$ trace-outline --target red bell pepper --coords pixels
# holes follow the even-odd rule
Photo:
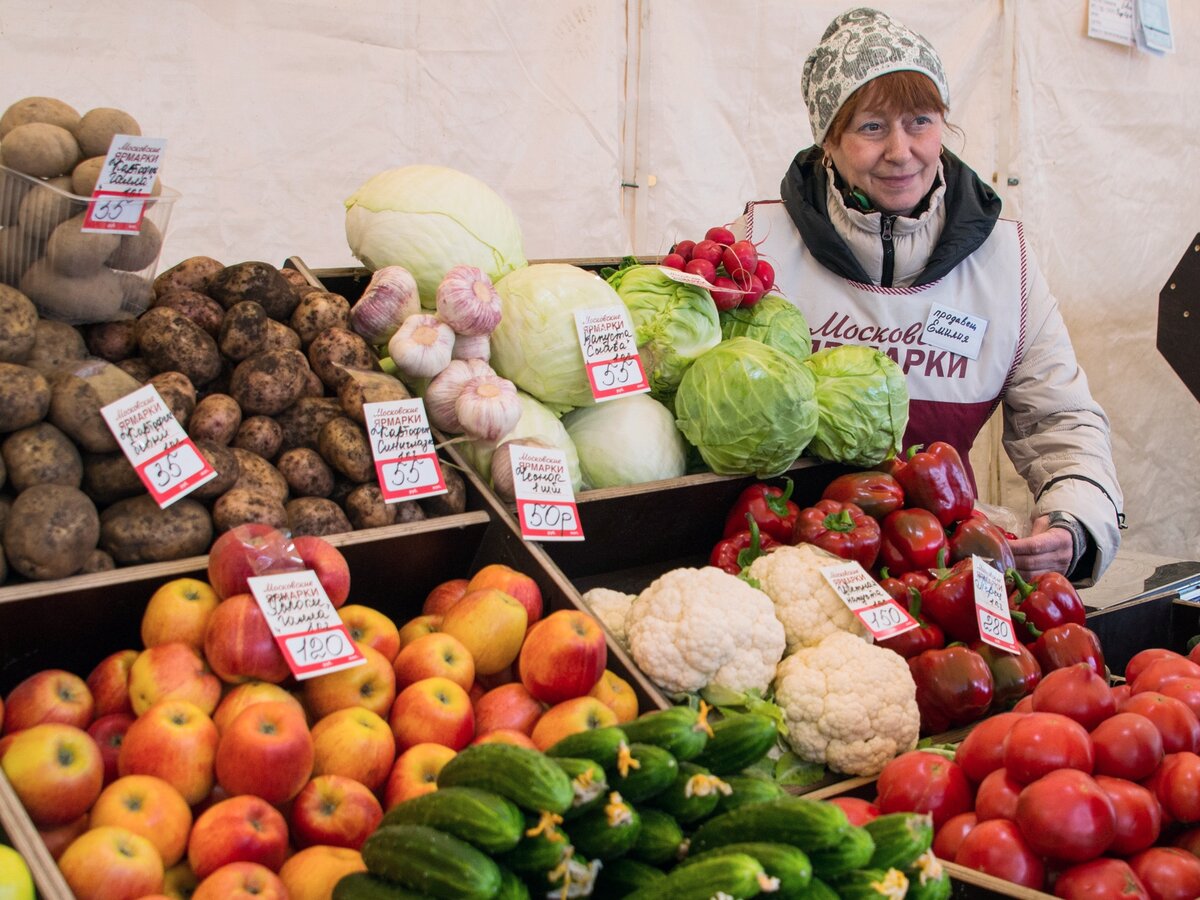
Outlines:
[[[946,545],[946,534],[941,524],[933,514],[923,509],[905,508],[890,513],[881,523],[881,542],[879,559],[893,574],[900,575],[911,571],[934,568],[937,564],[938,554]]]
[[[1024,696],[1032,693],[1042,677],[1041,667],[1037,660],[1025,646],[1018,644],[1018,650],[1015,654],[994,647],[981,640],[971,644],[971,649],[980,655],[988,665],[993,677],[993,707],[998,710],[1009,709]]]
[[[944,442],[934,442],[922,451],[920,444],[910,448],[906,459],[896,459],[891,465],[890,472],[902,486],[907,506],[925,509],[933,513],[945,528],[970,516],[974,508],[974,494],[969,477],[958,453],[952,445]]]
[[[911,659],[928,650],[939,649],[945,646],[945,634],[939,626],[922,618],[920,592],[915,588],[909,588],[910,596],[906,605],[910,614],[919,622],[918,626],[893,637],[878,641],[878,645],[894,651],[906,659]]]
[[[850,472],[837,477],[823,491],[821,499],[828,499],[857,505],[866,514],[881,521],[886,515],[904,506],[904,492],[898,481],[891,475],[880,471]]]
[[[1019,640],[1028,642],[1035,639],[1035,631],[1027,627],[1031,625],[1039,632],[1070,622],[1083,626],[1086,622],[1086,613],[1081,599],[1069,580],[1058,572],[1044,572],[1027,583],[1013,567],[1006,572],[1016,586],[1009,596],[1010,608],[1023,614],[1018,631]]]
[[[1085,626],[1070,622],[1039,632],[1032,628],[1038,636],[1029,647],[1042,669],[1043,674],[1079,663],[1088,663],[1101,677],[1108,678],[1103,651],[1098,636]],[[1014,620],[1022,614],[1014,613]]]
[[[797,516],[790,543],[794,544],[805,543],[816,545],[844,559],[857,561],[867,570],[874,565],[879,552],[881,536],[879,523],[854,504],[825,499],[816,502],[813,506],[802,509]]]
[[[993,695],[993,678],[986,661],[976,652],[961,644],[955,644],[943,649],[928,650],[908,661],[916,688],[916,698],[921,718],[921,733],[925,735],[933,734],[976,721],[986,713],[991,704]]]
[[[925,571],[916,570],[904,573],[898,576],[892,576],[885,565],[880,572],[880,586],[895,600],[907,609],[910,605],[911,593],[910,589],[915,588],[918,592],[926,587],[934,579]]]
[[[738,496],[726,517],[723,536],[728,538],[746,529],[746,515],[752,515],[763,537],[769,536],[780,543],[791,543],[794,524],[801,507],[790,499],[795,485],[790,478],[784,478],[785,487],[781,488],[760,482],[746,487]]]
[[[949,640],[971,643],[979,639],[978,623],[974,590],[974,572],[972,559],[968,558],[957,563],[949,569],[942,568],[938,570],[938,576],[921,591],[922,607],[930,618],[941,626]]]
[[[717,542],[710,553],[709,564],[737,576],[747,566],[767,550],[779,546],[779,542],[767,535],[760,533],[757,523],[752,516],[748,514],[747,521],[749,527]]]
[[[957,523],[948,539],[949,559],[953,564],[974,554],[987,560],[1002,573],[1007,573],[1015,564],[1013,553],[1004,532],[981,515],[977,513]]]

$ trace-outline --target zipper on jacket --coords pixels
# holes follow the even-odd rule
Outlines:
[[[883,255],[882,260],[881,287],[892,287],[894,272],[894,249],[892,229],[896,216],[881,215],[881,234]]]

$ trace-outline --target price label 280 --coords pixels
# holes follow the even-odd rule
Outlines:
[[[977,618],[981,641],[1012,654],[1019,651],[1008,605],[1006,588],[1003,575],[979,556],[972,555],[973,585]]]

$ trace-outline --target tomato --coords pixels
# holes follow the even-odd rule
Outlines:
[[[1200,756],[1190,751],[1166,755],[1158,770],[1145,785],[1155,792],[1166,816],[1186,824],[1200,822]]]
[[[1011,711],[996,714],[981,721],[973,727],[956,749],[955,759],[972,783],[978,785],[991,772],[1003,766],[1003,742],[1013,724],[1022,718],[1023,714]]]
[[[1153,900],[1193,900],[1200,895],[1200,859],[1182,849],[1171,847],[1155,847],[1138,854],[1128,860],[1130,867],[1145,886]]]
[[[849,820],[851,825],[860,826],[878,817],[881,813],[879,807],[867,800],[855,797],[834,797],[828,801],[842,808]]]
[[[1165,753],[1192,752],[1200,748],[1200,718],[1182,701],[1151,690],[1139,693],[1135,692],[1122,706],[1120,711],[1140,714],[1151,720],[1160,732]]]
[[[1089,731],[1116,712],[1116,705],[1107,682],[1088,664],[1081,663],[1051,671],[1045,675],[1032,693],[1033,711],[1058,713],[1072,718]]]
[[[1091,776],[1074,768],[1053,771],[1025,787],[1018,797],[1016,821],[1024,837],[1034,852],[1051,859],[1071,863],[1085,862],[1102,854],[1115,837],[1115,812],[1111,800]]]
[[[1015,823],[1005,819],[992,819],[978,824],[962,839],[954,860],[956,864],[995,876],[1035,890],[1041,890],[1045,880],[1045,868],[1043,862],[1026,841]]]
[[[915,750],[904,753],[888,762],[877,779],[877,805],[882,813],[913,811],[932,814],[935,830],[952,816],[971,810],[973,801],[971,785],[960,767],[955,762],[935,753]]]
[[[965,812],[952,817],[943,824],[936,832],[932,847],[935,856],[940,860],[955,862],[958,849],[965,837],[977,825],[977,815],[973,812]]]
[[[1165,753],[1160,732],[1151,720],[1140,714],[1129,712],[1121,712],[1100,723],[1091,733],[1095,760],[1094,773],[1139,781],[1151,775],[1161,762]]]
[[[1036,712],[1029,714],[1013,725],[1004,741],[1003,755],[1004,763],[1009,775],[1020,783],[1027,784],[1057,769],[1069,768],[1091,773],[1094,765],[1094,752],[1088,732],[1076,721],[1060,714]]]
[[[1093,777],[1112,802],[1115,816],[1115,836],[1108,849],[1109,853],[1126,857],[1145,849],[1155,843],[1159,836],[1162,825],[1162,812],[1160,804],[1153,792],[1141,785],[1125,779],[1099,775]]]
[[[1183,655],[1165,648],[1147,648],[1135,654],[1127,663],[1124,672],[1125,682],[1131,684],[1148,665],[1158,659],[1170,658],[1187,659]]]
[[[1055,896],[1072,900],[1138,900],[1150,900],[1150,895],[1129,864],[1122,860],[1105,858],[1089,861],[1065,870],[1058,876],[1054,886]]]
[[[1164,683],[1159,692],[1165,695],[1182,701],[1200,718],[1200,678],[1190,677],[1183,677]]]
[[[1005,769],[1001,768],[990,772],[980,784],[976,792],[975,811],[978,821],[983,821],[996,818],[1015,820],[1017,797],[1024,786],[1010,777]]]
[[[1027,695],[1015,704],[1011,712],[1024,713],[1028,713],[1033,711],[1031,695]]]
[[[1146,691],[1159,691],[1163,685],[1178,678],[1187,677],[1200,677],[1200,664],[1186,658],[1161,658],[1150,662],[1134,680],[1127,680],[1131,685],[1133,694],[1137,694]]]
[[[1200,827],[1192,827],[1177,834],[1171,842],[1171,845],[1185,850],[1193,855],[1200,856]]]
[[[1131,695],[1132,691],[1131,687],[1127,682],[1122,684],[1110,686],[1110,689],[1117,707],[1119,710],[1122,703]]]

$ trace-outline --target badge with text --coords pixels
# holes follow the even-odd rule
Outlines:
[[[984,335],[988,326],[987,319],[934,303],[931,309],[920,338],[922,343],[955,353],[973,360],[978,360]]]
[[[973,586],[980,637],[985,643],[1013,654],[1019,651],[1011,618],[1004,576],[981,557],[972,554]]]
[[[164,508],[217,476],[217,472],[200,452],[174,416],[152,383],[134,391],[102,408],[100,412],[119,445],[147,489],[160,508]]]
[[[379,483],[385,501],[389,503],[447,493],[447,489],[434,446],[423,402],[420,398],[405,400],[365,403],[363,409]]]
[[[626,394],[648,392],[650,388],[638,353],[633,329],[628,311],[623,304],[611,307],[581,310],[575,312],[577,331],[593,396],[599,402]]]
[[[532,540],[583,540],[584,536],[573,492],[571,479],[564,451],[554,448],[540,448],[509,444],[517,511],[522,537]]]
[[[842,564],[821,567],[821,572],[826,581],[846,605],[871,633],[876,640],[883,640],[901,634],[919,626],[917,620],[885,591],[857,561],[849,561]]]
[[[140,231],[145,209],[145,198],[152,193],[166,143],[166,139],[124,135],[114,135],[93,192],[82,227],[82,232],[99,233],[119,232],[136,234]]]
[[[300,680],[363,664],[367,660],[354,642],[313,570],[301,570],[282,573],[248,577],[247,582],[294,676]]]

